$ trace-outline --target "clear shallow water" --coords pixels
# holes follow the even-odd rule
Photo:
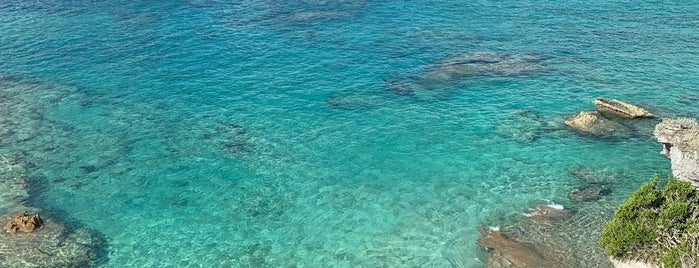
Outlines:
[[[592,235],[571,238],[577,244],[592,245],[602,220],[621,199],[653,174],[667,175],[670,168],[650,134],[652,122],[626,141],[595,140],[564,130],[543,133],[531,143],[520,143],[497,135],[494,129],[514,113],[528,109],[560,123],[565,115],[593,107],[592,100],[598,96],[617,98],[646,107],[660,116],[699,116],[699,57],[699,14],[691,1],[683,4],[604,2],[554,3],[423,1],[418,3],[357,1],[304,1],[293,3],[270,1],[223,3],[215,1],[150,2],[146,3],[0,3],[0,73],[24,80],[78,88],[68,96],[41,109],[44,124],[54,126],[32,139],[0,148],[4,151],[25,151],[36,166],[31,175],[41,183],[35,202],[61,217],[73,219],[106,235],[109,245],[106,267],[302,266],[373,267],[481,267],[485,256],[476,244],[478,224],[507,225],[530,205],[552,201],[579,210],[580,223],[563,229]],[[422,66],[451,55],[476,51],[546,54],[547,71],[532,75],[508,77],[472,77],[448,85],[426,100],[396,95],[386,89],[384,79],[399,80],[419,74]],[[577,182],[565,169],[579,165],[623,171],[626,179],[615,184],[612,194],[594,203],[571,204],[567,195]],[[366,107],[342,110],[327,104],[328,97],[358,94]],[[579,255],[580,263],[587,263],[595,254]]]

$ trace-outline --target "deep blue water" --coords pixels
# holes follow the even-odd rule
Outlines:
[[[56,125],[32,139],[0,148],[4,151],[27,151],[35,167],[30,174],[42,183],[34,202],[61,217],[73,219],[102,233],[108,240],[107,267],[481,267],[486,253],[476,245],[478,224],[505,225],[532,204],[554,202],[576,209],[585,221],[569,230],[583,234],[572,242],[593,248],[604,216],[635,188],[654,174],[669,175],[669,165],[652,136],[653,121],[643,121],[631,137],[617,141],[582,136],[561,125],[564,117],[577,111],[595,109],[591,101],[599,95],[640,105],[663,117],[699,117],[699,2],[571,1],[317,1],[201,1],[7,1],[0,3],[0,74],[78,90],[40,110],[46,123]],[[538,70],[524,74],[481,73],[438,82],[420,80],[433,63],[450,56],[484,51],[504,55],[536,55]],[[611,194],[598,201],[574,204],[567,197],[577,182],[566,170],[575,166],[620,170],[626,179],[616,183]],[[530,111],[559,128],[540,130],[534,139],[522,142],[496,131],[520,111]],[[418,83],[412,95],[395,94],[387,81]],[[600,212],[592,220],[583,216],[590,211]],[[593,255],[575,255],[583,263]]]

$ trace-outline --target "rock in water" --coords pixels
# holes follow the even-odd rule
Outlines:
[[[38,214],[31,216],[28,215],[28,211],[24,210],[17,213],[11,216],[10,220],[4,225],[3,229],[8,232],[18,232],[29,233],[42,226],[43,222],[42,218]]]
[[[569,197],[570,200],[577,203],[580,202],[586,202],[599,200],[603,195],[607,195],[612,192],[606,185],[593,184],[582,186],[582,187],[575,188],[570,192]]]
[[[556,262],[547,260],[538,252],[533,248],[522,243],[511,239],[501,232],[488,230],[480,226],[479,229],[481,236],[478,240],[478,244],[494,252],[496,256],[500,256],[503,261],[489,259],[490,262],[496,261],[499,263],[509,263],[516,267],[557,267]],[[486,264],[486,268],[490,265]]]
[[[595,99],[594,103],[598,111],[603,114],[616,116],[626,118],[653,117],[654,115],[642,108],[626,103],[620,101],[615,99],[606,99],[599,97]]]
[[[630,137],[629,128],[619,123],[603,117],[599,112],[593,111],[581,111],[569,116],[565,117],[565,124],[579,131],[599,137],[608,138],[626,138]]]
[[[98,256],[105,246],[105,242],[98,234],[83,228],[79,229],[68,229],[62,224],[50,218],[43,219],[37,215],[29,216],[26,211],[40,211],[40,208],[26,206],[29,193],[23,160],[18,156],[10,154],[0,153],[0,218],[10,220],[4,226],[5,231],[0,233],[0,267],[6,268],[47,267],[93,267],[102,256]],[[21,212],[8,215],[7,212]]]
[[[690,181],[696,188],[699,188],[699,125],[695,119],[687,118],[680,118],[678,119],[663,119],[656,127],[654,133],[655,138],[663,145],[662,154],[670,159],[671,163],[673,176],[681,179]]]

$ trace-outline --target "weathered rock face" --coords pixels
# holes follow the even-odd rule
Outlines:
[[[581,132],[595,137],[613,139],[623,139],[630,138],[633,132],[645,132],[639,129],[639,123],[644,121],[628,120],[631,119],[649,117],[654,117],[654,115],[642,108],[613,99],[606,99],[599,97],[593,101],[598,111],[582,111],[566,117],[565,120],[566,125],[576,129]]]
[[[662,154],[669,158],[671,162],[673,176],[681,179],[690,181],[695,187],[699,188],[699,125],[695,119],[683,118],[678,119],[663,119],[656,127],[654,133],[655,138],[663,145]]]
[[[618,100],[614,99],[606,99],[599,97],[595,99],[594,103],[598,111],[603,114],[608,115],[616,116],[626,118],[653,117],[655,116],[646,110],[636,106],[622,102]]]
[[[626,138],[630,137],[629,128],[619,123],[603,117],[599,112],[593,111],[582,111],[566,117],[564,121],[565,124],[579,131],[595,136],[607,138]]]
[[[31,232],[35,230],[43,225],[43,219],[37,214],[32,216],[28,215],[28,211],[24,210],[17,213],[11,216],[8,222],[4,225],[3,229],[8,232],[20,232],[27,233]]]

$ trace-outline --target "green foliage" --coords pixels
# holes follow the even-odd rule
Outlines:
[[[689,200],[693,198],[696,194],[696,192],[689,181],[683,181],[676,179],[670,179],[667,183],[663,188],[662,193],[662,197],[669,201],[684,200]]]
[[[699,215],[699,195],[690,183],[673,178],[670,178],[661,190],[656,189],[660,179],[656,177],[649,182],[644,184],[636,191],[615,211],[614,218],[606,223],[603,228],[600,244],[610,256],[622,259],[637,259],[649,260],[657,264],[661,263],[666,267],[685,267],[696,265],[699,252],[688,252],[692,248],[696,249],[697,240],[693,238],[699,233],[699,220],[696,215]]]
[[[605,224],[603,230],[601,238],[601,246],[606,249],[608,254],[618,258],[622,258],[630,254],[639,247],[640,247],[655,240],[655,233],[650,229],[640,224],[632,224],[628,221],[615,218]]]
[[[680,258],[679,254],[679,250],[675,249],[670,249],[672,250],[668,250],[662,258],[663,267],[666,268],[680,268],[682,267]]]

